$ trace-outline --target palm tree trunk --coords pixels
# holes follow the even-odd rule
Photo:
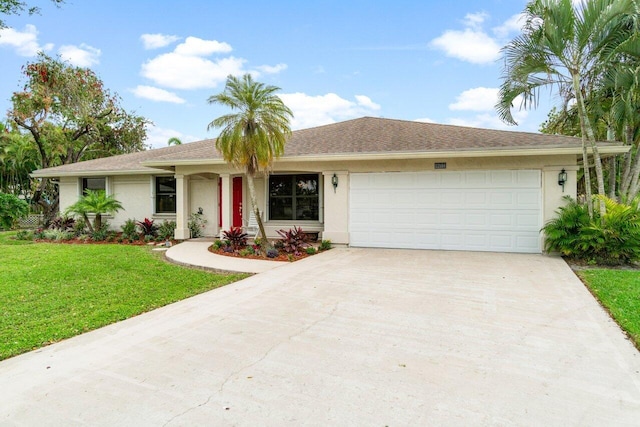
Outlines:
[[[251,201],[251,203],[260,232],[261,241],[260,245],[263,251],[265,250],[267,241],[266,234],[262,220],[257,202],[256,192],[255,191],[254,176],[247,172],[247,184],[249,189],[249,193]]]
[[[630,186],[631,181],[631,177],[632,153],[633,149],[624,154],[624,163],[621,180],[620,187],[620,194],[621,198],[625,198]],[[633,145],[633,130],[627,123],[625,126],[625,145]]]
[[[617,156],[613,156],[609,158],[609,171],[608,182],[609,198],[615,200],[616,200],[616,194],[617,172]]]
[[[582,153],[585,187],[585,195],[590,218],[593,218],[593,210],[591,186],[591,180],[587,146],[585,127],[583,115],[583,109],[579,107],[579,119],[581,130]],[[577,75],[573,75],[573,86],[577,97],[580,92],[579,79]]]

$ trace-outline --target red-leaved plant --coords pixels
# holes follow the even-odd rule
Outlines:
[[[154,220],[151,220],[145,217],[144,221],[137,221],[136,223],[140,228],[144,236],[154,236],[157,234],[158,226],[154,224]]]
[[[286,230],[277,230],[277,233],[282,237],[280,240],[282,244],[282,248],[285,252],[289,253],[293,253],[295,255],[299,255],[306,248],[310,246],[308,242],[309,239],[307,235],[303,232],[301,228],[294,226],[293,229]]]
[[[225,240],[229,242],[229,246],[236,250],[240,250],[246,247],[247,243],[247,239],[248,235],[242,231],[241,227],[231,227],[231,229],[223,232],[224,241]]]

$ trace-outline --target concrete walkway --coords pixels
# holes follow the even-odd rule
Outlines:
[[[154,311],[0,363],[0,425],[101,426],[255,426],[339,425],[394,426],[468,425],[481,426],[637,426],[640,419],[640,355],[561,259],[536,255],[459,252],[360,249],[333,249]]]
[[[257,273],[261,273],[288,264],[288,262],[229,257],[215,254],[208,251],[209,246],[213,243],[213,239],[194,239],[183,242],[169,248],[166,252],[166,257],[173,262],[184,265],[190,265],[208,269],[234,272]]]

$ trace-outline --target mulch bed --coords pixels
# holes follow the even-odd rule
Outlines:
[[[257,254],[250,254],[243,256],[236,252],[226,252],[221,249],[215,250],[213,246],[209,246],[208,250],[212,253],[219,255],[237,258],[250,259],[262,260],[273,261],[295,261],[311,256],[305,252],[303,252],[298,255],[293,255],[291,260],[289,256],[290,254],[280,251],[278,256],[274,258],[270,258]]]

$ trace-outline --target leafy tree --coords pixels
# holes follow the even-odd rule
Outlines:
[[[112,195],[108,195],[102,190],[95,191],[87,189],[84,195],[74,204],[67,208],[67,212],[74,214],[81,215],[84,219],[91,232],[102,230],[102,214],[114,214],[123,209],[122,204]],[[88,214],[95,215],[93,225],[88,218]]]
[[[540,89],[544,87],[556,87],[559,94],[565,97],[565,106],[570,98],[575,100],[580,124],[584,165],[588,165],[588,147],[592,151],[596,174],[598,194],[605,194],[602,164],[595,138],[593,126],[587,112],[586,99],[593,88],[592,83],[603,69],[612,62],[630,40],[635,42],[636,36],[631,37],[629,21],[638,17],[633,0],[596,0],[584,1],[574,7],[572,0],[534,0],[528,3],[524,11],[525,22],[522,34],[506,45],[502,50],[505,61],[497,111],[502,120],[511,124],[516,124],[511,112],[514,101],[521,96],[523,108],[536,107]],[[584,171],[587,200],[591,200],[591,179],[588,166]],[[600,209],[604,213],[605,205],[601,198]],[[592,207],[590,203],[589,211],[592,215]]]
[[[0,193],[0,228],[11,229],[17,220],[28,215],[28,204],[24,201],[11,194]]]
[[[27,200],[31,198],[31,189],[29,173],[38,168],[39,163],[37,157],[37,153],[34,148],[30,136],[18,132],[14,130],[10,131],[0,123],[0,192],[13,194],[17,196],[21,196]]]
[[[207,129],[216,128],[222,129],[215,146],[222,154],[225,160],[245,172],[252,205],[262,238],[261,241],[266,242],[266,234],[257,202],[254,181],[256,175],[269,169],[274,159],[283,154],[286,142],[291,133],[289,120],[294,116],[291,111],[276,94],[279,88],[254,81],[249,73],[240,78],[228,75],[224,91],[207,99],[210,104],[220,104],[229,108],[234,112],[219,117],[210,122]]]
[[[31,6],[27,5],[27,2],[18,0],[0,0],[0,14],[7,15],[16,15],[26,11],[31,15],[32,14],[39,13],[40,8],[36,6]],[[0,29],[5,28],[7,26],[4,20],[0,19]],[[55,4],[59,6],[60,4],[64,3],[64,0],[50,0]]]
[[[12,107],[7,116],[22,130],[30,134],[36,151],[40,168],[47,168],[107,156],[138,151],[145,149],[144,140],[146,136],[145,125],[149,122],[142,117],[124,111],[120,104],[118,96],[110,93],[92,70],[72,65],[41,53],[36,62],[28,63],[23,69],[26,80],[23,90],[14,93],[12,97]],[[48,217],[57,211],[58,201],[57,191],[52,188],[48,179],[44,178],[38,184],[34,191],[32,202],[41,205]]]
[[[168,143],[167,141],[168,146],[175,145],[181,145],[182,143],[182,142],[179,138],[175,137],[171,137],[170,139],[169,137]]]

